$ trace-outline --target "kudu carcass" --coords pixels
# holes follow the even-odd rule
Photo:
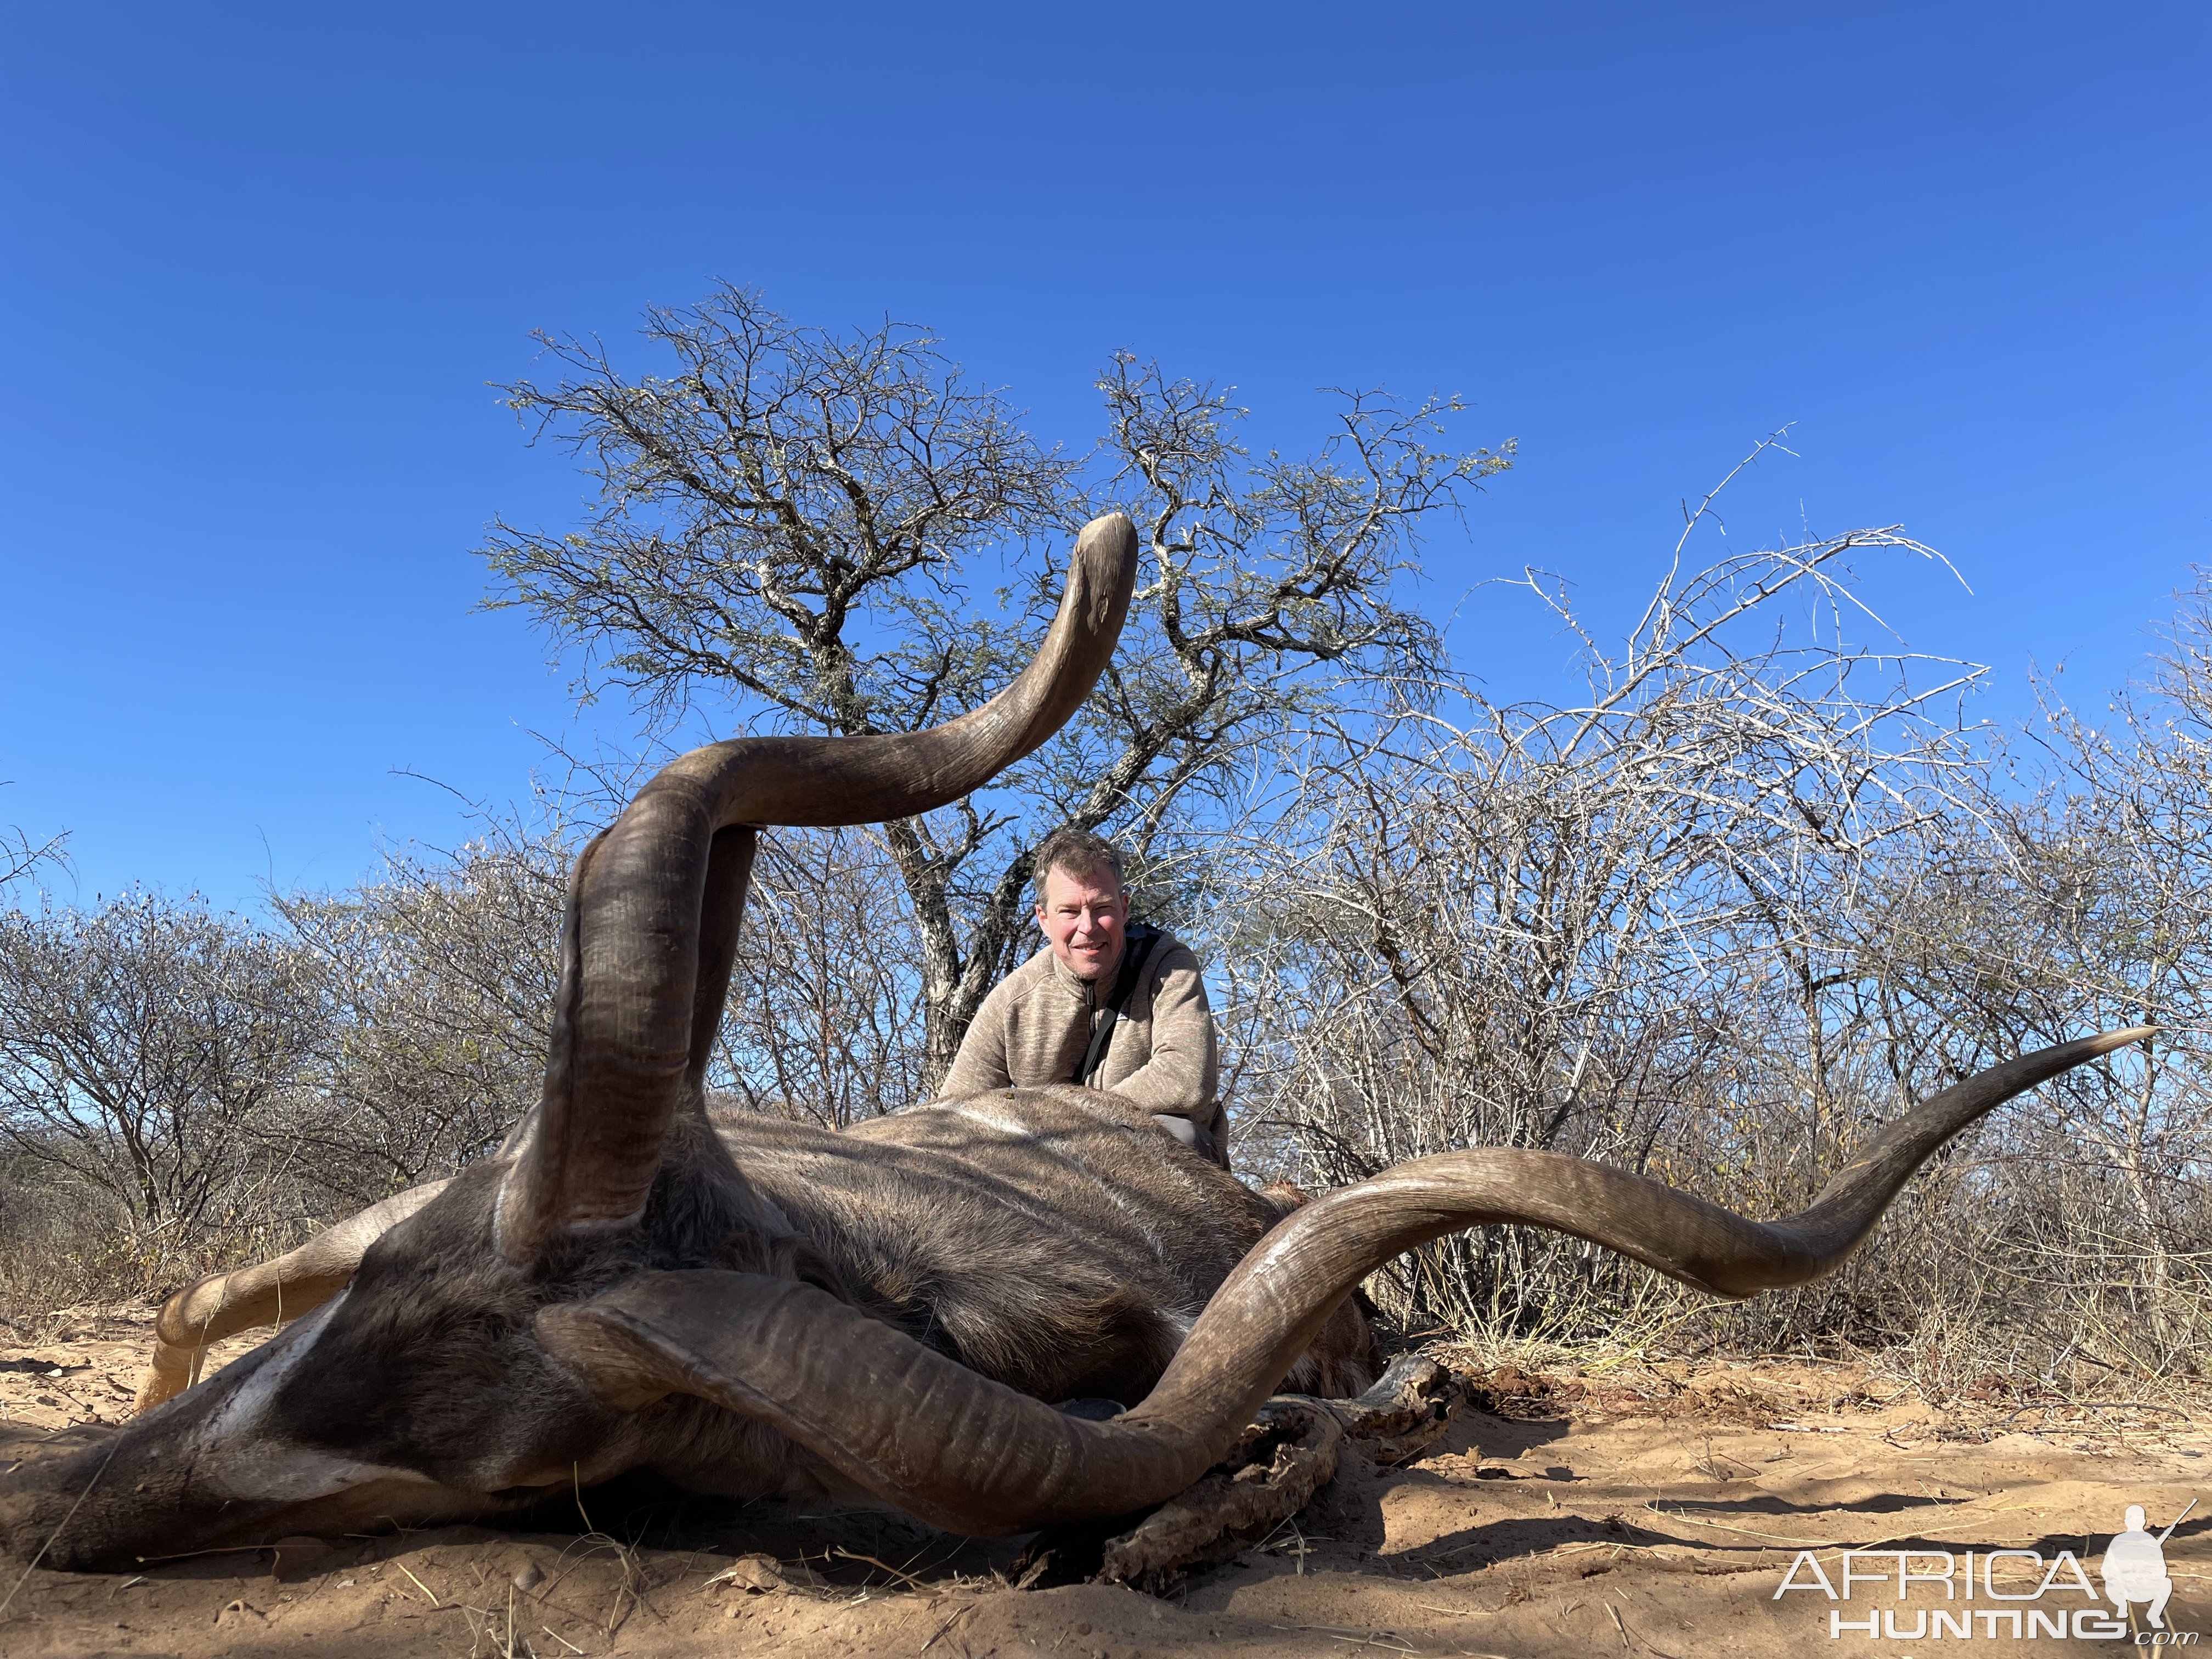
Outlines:
[[[445,1182],[391,1199],[277,1261],[201,1283],[165,1307],[145,1413],[80,1453],[22,1467],[0,1489],[0,1540],[15,1558],[92,1568],[266,1539],[488,1516],[641,1468],[708,1493],[817,1495],[890,1504],[950,1529],[985,1535],[1133,1514],[1182,1492],[1214,1464],[1279,1385],[1346,1393],[1364,1382],[1364,1326],[1346,1299],[1360,1279],[1400,1251],[1452,1230],[1510,1220],[1577,1234],[1725,1297],[1812,1279],[1844,1259],[1922,1160],[1993,1104],[2142,1033],[2099,1036],[2007,1063],[1931,1098],[1872,1141],[1798,1217],[1759,1224],[1629,1173],[1540,1151],[1480,1150],[1419,1159],[1287,1213],[1108,1096],[1073,1088],[1006,1091],[915,1109],[837,1133],[711,1109],[703,1091],[759,827],[882,822],[954,800],[1048,738],[1085,698],[1111,652],[1133,591],[1135,532],[1119,514],[1088,526],[1073,554],[1063,603],[1036,660],[994,701],[933,732],[835,739],[746,738],[694,750],[661,771],[577,861],[563,930],[564,963],[542,1103],[500,1151]],[[183,1387],[200,1346],[283,1316],[283,1333],[207,1379]],[[1056,1408],[1083,1398],[1120,1402],[1118,1416]]]

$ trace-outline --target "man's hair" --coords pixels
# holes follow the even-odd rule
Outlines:
[[[1034,885],[1037,903],[1044,903],[1047,877],[1055,869],[1077,878],[1088,875],[1103,864],[1112,870],[1116,886],[1127,890],[1123,854],[1113,843],[1093,832],[1070,825],[1054,830],[1037,848],[1033,870]]]

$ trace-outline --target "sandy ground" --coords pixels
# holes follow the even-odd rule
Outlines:
[[[1617,1366],[1574,1377],[1489,1372],[1485,1405],[1411,1468],[1378,1470],[1354,1455],[1316,1504],[1267,1543],[1155,1597],[1111,1586],[1013,1587],[1020,1543],[968,1544],[891,1516],[795,1514],[778,1504],[674,1518],[593,1516],[608,1532],[503,1532],[472,1528],[199,1557],[125,1575],[70,1575],[0,1563],[0,1656],[588,1656],[1048,1655],[1098,1659],[1200,1651],[1211,1655],[1718,1656],[1911,1653],[1914,1634],[1979,1651],[2120,1651],[2136,1636],[2073,1636],[2075,1611],[2092,1607],[2059,1556],[2070,1550],[2099,1589],[2101,1553],[2133,1503],[2160,1528],[2202,1497],[2166,1544],[2172,1632],[2212,1631],[2212,1414],[2128,1407],[2038,1407],[1994,1379],[1981,1399],[1940,1411],[1842,1365],[1711,1361],[1695,1366]],[[85,1315],[38,1346],[0,1346],[0,1464],[52,1451],[125,1414],[146,1340],[145,1315]],[[1849,1601],[1828,1599],[1801,1553],[1838,1589],[1848,1548],[1861,1581]],[[1953,1575],[1898,1588],[1899,1550],[1917,1573]],[[1966,1551],[1977,1554],[1972,1601],[1965,1596]],[[1800,1589],[1775,1595],[1794,1561]]]

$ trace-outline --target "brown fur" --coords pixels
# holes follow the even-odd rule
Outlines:
[[[755,1420],[681,1395],[629,1413],[605,1407],[536,1343],[531,1321],[545,1306],[585,1300],[641,1272],[712,1267],[806,1279],[1008,1387],[1050,1401],[1102,1398],[1134,1404],[1152,1388],[1212,1291],[1289,1206],[1247,1188],[1110,1095],[1060,1086],[997,1093],[896,1115],[842,1133],[725,1110],[690,1110],[671,1132],[647,1208],[634,1224],[565,1236],[527,1266],[508,1264],[494,1246],[494,1205],[509,1158],[484,1159],[369,1247],[343,1297],[246,1358],[76,1456],[27,1468],[0,1489],[0,1547],[62,1565],[88,1565],[292,1533],[482,1516],[641,1467],[707,1492],[862,1498],[814,1455]],[[1306,1391],[1357,1394],[1373,1373],[1367,1322],[1347,1300],[1289,1380]],[[363,1483],[323,1497],[252,1496],[216,1488],[261,1480],[270,1460],[366,1468]]]
[[[848,1300],[988,1376],[1042,1399],[1108,1398],[1133,1403],[1149,1389],[1212,1291],[1279,1215],[1276,1207],[1161,1132],[1145,1113],[1098,1091],[1065,1087],[1005,1091],[874,1121],[840,1135],[739,1114],[715,1113],[714,1125],[747,1176],[836,1270]]]

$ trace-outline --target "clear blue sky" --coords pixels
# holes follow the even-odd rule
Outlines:
[[[2020,712],[2028,664],[2067,661],[2069,688],[2124,677],[2207,544],[2208,15],[2197,4],[1418,6],[58,6],[18,3],[0,58],[0,823],[71,833],[82,898],[137,878],[250,903],[258,882],[339,884],[363,870],[378,841],[456,837],[453,799],[400,767],[480,797],[514,798],[568,711],[563,680],[519,616],[471,614],[485,578],[469,551],[494,514],[555,526],[574,514],[583,486],[556,453],[532,450],[485,384],[531,372],[531,327],[624,337],[645,303],[692,301],[718,276],[755,284],[802,321],[926,321],[1050,434],[1085,444],[1095,428],[1091,372],[1121,345],[1238,386],[1269,437],[1312,430],[1311,388],[1348,382],[1468,395],[1470,442],[1518,436],[1523,462],[1430,557],[1438,603],[1530,561],[1571,574],[1600,608],[1642,592],[1674,538],[1677,511],[1764,431],[1792,420],[1802,460],[1767,466],[1730,504],[1733,534],[1898,521],[1954,556],[1975,591],[1901,565],[1869,568],[1869,592],[1915,647],[1993,664],[1992,715]],[[1536,686],[1565,658],[1564,643],[1483,595],[1455,636],[1468,659],[1510,687]]]

